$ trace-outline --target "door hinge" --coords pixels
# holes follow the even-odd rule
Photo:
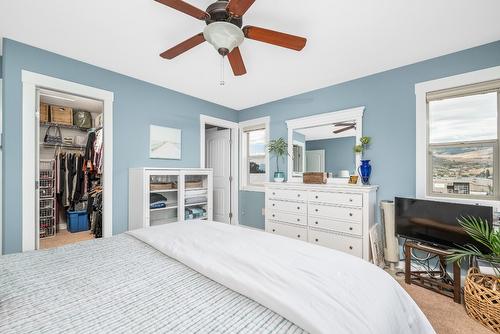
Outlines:
[[[232,219],[233,215],[230,211],[229,216],[229,218]]]
[[[39,188],[39,181],[35,181],[35,190],[38,190]]]
[[[230,183],[231,182],[233,181],[233,177],[231,175],[229,178]]]

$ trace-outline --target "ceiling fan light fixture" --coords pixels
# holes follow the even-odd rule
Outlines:
[[[227,22],[213,22],[205,27],[203,33],[205,40],[209,42],[221,55],[225,56],[231,52],[235,48],[239,46],[243,43],[245,37],[242,30],[237,26],[231,23]]]

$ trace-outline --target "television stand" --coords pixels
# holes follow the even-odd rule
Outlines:
[[[408,284],[415,284],[451,298],[457,303],[461,303],[461,276],[460,267],[455,261],[453,264],[453,279],[450,278],[446,271],[446,256],[452,254],[448,251],[430,246],[413,242],[406,242],[404,247],[405,255],[405,282]],[[424,251],[434,255],[438,256],[441,265],[439,270],[429,271],[415,271],[411,270],[412,253],[412,249]],[[428,275],[438,275],[443,278],[435,278]]]

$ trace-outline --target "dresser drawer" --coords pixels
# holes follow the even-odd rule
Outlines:
[[[362,194],[338,193],[326,192],[310,191],[308,197],[309,201],[314,202],[320,202],[324,203],[340,205],[357,206],[362,206]]]
[[[275,211],[275,210],[289,212],[287,213],[306,215],[307,213],[307,205],[306,203],[294,202],[290,202],[275,200],[269,200],[268,203],[267,209]]]
[[[268,198],[273,199],[289,200],[300,201],[307,201],[307,192],[299,190],[276,189],[269,189],[268,192]]]
[[[348,208],[331,206],[325,205],[313,204],[309,204],[309,215],[318,216],[328,217],[332,219],[349,220],[349,221],[362,222],[362,210],[357,208]]]
[[[360,238],[345,236],[332,233],[309,229],[308,234],[308,242],[316,244],[338,250],[358,257],[362,257],[362,239]]]
[[[326,229],[332,231],[362,236],[362,224],[358,222],[339,221],[320,217],[309,216],[309,226],[319,228]]]
[[[279,223],[271,221],[266,221],[265,231],[271,233],[276,234],[304,241],[307,241],[307,228],[295,225],[295,226]]]
[[[294,224],[302,225],[306,226],[307,224],[307,217],[306,215],[302,215],[291,213],[283,212],[272,210],[267,210],[266,214],[266,218],[270,220],[284,222]]]

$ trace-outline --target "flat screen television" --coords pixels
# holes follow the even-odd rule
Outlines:
[[[476,246],[483,251],[484,247],[476,242],[468,236],[458,222],[457,218],[470,216],[479,217],[487,221],[492,228],[493,216],[493,207],[474,205],[468,205],[451,203],[395,197],[395,214],[396,234],[401,237],[423,242],[443,248],[452,248],[457,246],[463,246],[468,243]]]

